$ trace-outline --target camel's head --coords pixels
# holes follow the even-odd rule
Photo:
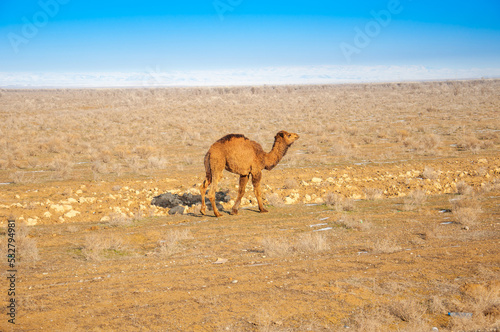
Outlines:
[[[276,140],[281,139],[279,140],[284,140],[285,143],[289,146],[295,141],[299,138],[299,135],[295,133],[289,133],[285,131],[281,131],[276,134],[275,139]]]

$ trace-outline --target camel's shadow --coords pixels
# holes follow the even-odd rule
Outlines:
[[[169,214],[184,214],[184,206],[188,206],[190,207],[197,204],[201,204],[201,195],[194,195],[190,193],[185,193],[181,195],[170,193],[169,192],[156,196],[152,199],[151,204],[157,206],[164,208],[169,208]],[[216,205],[219,210],[223,210],[223,206],[219,202],[229,202],[231,198],[230,197],[227,191],[220,191],[216,193]],[[205,202],[209,210],[213,210],[210,202],[208,198],[205,198]]]

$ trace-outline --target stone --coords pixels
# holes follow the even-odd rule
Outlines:
[[[108,216],[105,216],[101,218],[100,221],[103,222],[107,222],[111,220],[112,219]]]
[[[314,183],[321,183],[322,181],[322,179],[320,178],[315,177],[311,179],[311,182]]]
[[[32,226],[37,224],[37,219],[33,218],[27,218],[26,223],[28,226]]]
[[[71,210],[67,212],[64,215],[64,217],[69,218],[73,218],[82,213],[78,212],[80,211]]]
[[[63,205],[55,204],[51,204],[49,208],[55,212],[58,213],[64,213],[65,211],[64,207]]]
[[[176,206],[170,209],[168,212],[169,215],[180,214],[184,214],[185,207],[184,209],[184,207],[179,205],[180,206]]]

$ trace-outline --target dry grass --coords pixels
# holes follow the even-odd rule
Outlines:
[[[362,231],[366,231],[372,228],[373,224],[369,221],[360,219],[355,217],[355,216],[347,214],[343,214],[339,220],[338,221],[339,224],[343,227],[347,229],[352,229]]]
[[[271,194],[266,194],[266,196],[265,197],[268,204],[275,207],[280,207],[284,205],[283,199],[280,197],[278,193],[273,193]]]
[[[383,198],[383,190],[376,188],[365,188],[364,190],[365,196],[367,200],[375,200]]]
[[[256,140],[269,150],[274,135],[278,130],[287,128],[302,135],[297,149],[290,151],[289,161],[296,166],[327,165],[348,159],[380,160],[388,158],[411,159],[415,154],[443,156],[476,152],[497,147],[500,142],[495,130],[500,124],[496,112],[500,104],[499,80],[453,82],[462,93],[455,95],[448,82],[429,82],[414,84],[364,84],[317,86],[274,87],[194,88],[172,88],[152,89],[146,92],[132,89],[64,90],[3,90],[0,102],[2,113],[0,148],[0,169],[5,170],[0,181],[33,181],[30,176],[50,180],[106,178],[127,175],[148,174],[170,167],[190,169],[202,163],[204,153],[212,142],[228,133],[242,133]],[[383,129],[379,124],[398,125],[405,124],[396,130]],[[238,116],[244,116],[246,122],[231,121]],[[21,170],[26,173],[24,178],[12,174]],[[436,110],[436,104],[444,105]],[[304,154],[299,159],[295,154]],[[490,119],[486,123],[480,119]],[[414,116],[421,113],[426,116]]]
[[[293,252],[293,245],[289,241],[289,240],[282,237],[276,238],[270,237],[266,237],[262,240],[262,244],[265,254],[270,257],[279,257],[288,255]]]
[[[480,221],[480,217],[482,212],[481,204],[478,198],[474,196],[466,196],[458,199],[451,200],[453,217],[454,215],[456,222],[460,223],[461,225],[469,227],[477,225]]]
[[[329,192],[328,192],[325,197],[325,203],[330,206],[333,206],[334,208],[337,212],[348,211],[353,211],[354,209],[354,200],[351,198],[347,198],[337,193]]]
[[[324,233],[316,232],[314,233],[306,233],[301,235],[297,241],[295,246],[296,250],[300,252],[311,253],[315,253],[327,250],[331,249],[330,248],[329,242],[327,237]]]
[[[263,239],[262,244],[265,254],[271,257],[281,257],[296,254],[317,253],[329,250],[330,248],[328,236],[326,234],[319,232],[314,232],[312,233],[306,233],[302,234],[296,238],[277,237],[270,237],[268,236]]]
[[[458,194],[463,195],[472,195],[473,193],[473,188],[469,185],[463,181],[459,181],[456,185],[456,190]]]
[[[124,250],[124,242],[122,238],[115,235],[110,235],[101,233],[97,234],[90,235],[85,238],[85,243],[82,249],[82,253],[84,257],[88,260],[93,261],[100,261],[107,258],[114,253],[118,253]]]
[[[427,198],[426,193],[422,190],[413,190],[403,201],[403,210],[408,211],[419,210],[425,202]]]
[[[157,242],[156,253],[161,257],[168,257],[182,250],[181,241],[193,238],[189,230],[186,229],[182,230],[172,230],[168,231],[164,237]]]

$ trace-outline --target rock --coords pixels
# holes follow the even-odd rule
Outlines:
[[[64,217],[69,218],[73,218],[82,213],[78,212],[80,211],[71,210],[64,214]]]
[[[107,222],[111,220],[112,219],[108,216],[105,216],[101,218],[100,221],[103,222]]]
[[[57,204],[51,204],[49,208],[55,212],[58,213],[64,213],[65,211],[64,206]]]
[[[77,200],[73,198],[70,198],[66,201],[71,204],[79,202]]]
[[[27,218],[26,223],[28,226],[32,226],[37,224],[37,219],[31,218]]]
[[[176,206],[170,209],[168,212],[169,215],[180,214],[184,214],[184,209],[185,211],[184,207],[179,205],[180,206]]]
[[[487,159],[483,158],[480,159],[476,162],[482,164],[487,164],[488,160],[487,162]]]
[[[120,191],[122,187],[120,185],[116,185],[112,187],[112,190],[115,191]]]
[[[294,199],[290,197],[286,197],[285,200],[285,204],[292,204],[296,201]]]
[[[321,183],[322,181],[322,179],[320,178],[315,177],[311,179],[311,182],[314,183]]]
[[[335,182],[334,178],[330,177],[329,177],[325,180],[330,183],[334,183]]]
[[[42,215],[46,218],[51,218],[52,214],[48,211],[47,211]]]

